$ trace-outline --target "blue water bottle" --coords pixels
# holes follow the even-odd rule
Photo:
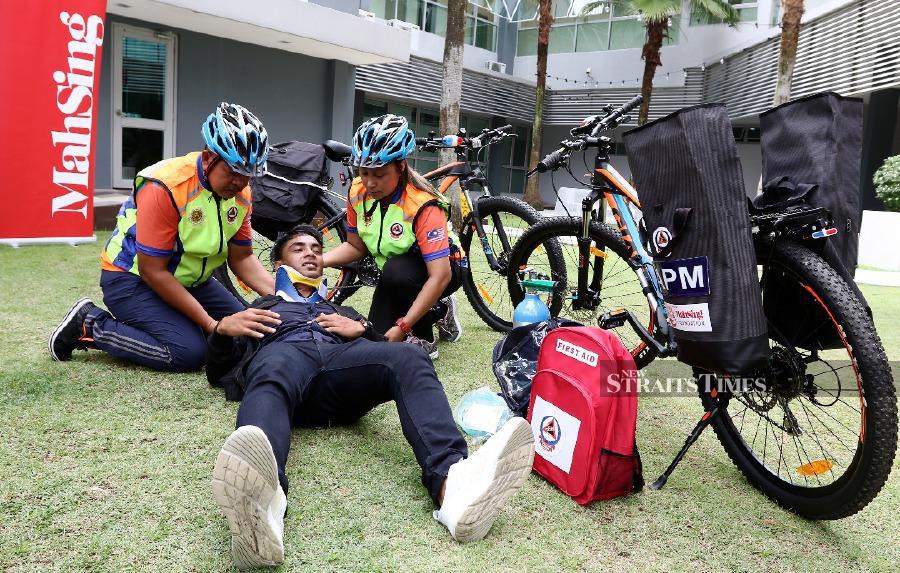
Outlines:
[[[524,298],[516,307],[513,314],[513,327],[517,327],[547,320],[551,317],[549,309],[537,292],[547,293],[552,292],[556,281],[529,278],[519,282],[526,294]]]

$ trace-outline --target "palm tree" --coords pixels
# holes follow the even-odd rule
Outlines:
[[[801,19],[804,12],[804,0],[782,0],[783,11],[782,26],[778,67],[778,73],[773,104],[777,105],[789,101],[791,92],[793,71],[796,63],[796,58]]]
[[[621,0],[620,5],[624,5],[626,12],[640,14],[647,32],[647,38],[642,50],[642,58],[645,62],[641,91],[643,100],[638,117],[638,124],[643,125],[648,119],[654,77],[656,68],[662,65],[660,53],[663,42],[668,36],[671,17],[679,12],[682,4],[682,0]],[[738,22],[738,13],[727,0],[690,0],[685,4],[688,10],[719,19],[732,26]],[[582,16],[589,14],[600,7],[609,5],[611,0],[596,0],[585,5],[581,12]]]
[[[552,12],[552,0],[539,0],[538,15],[538,38],[536,59],[537,69],[535,100],[535,108],[529,162],[529,169],[534,170],[539,162],[542,136],[542,120],[546,81],[547,58],[550,28],[554,19]],[[535,173],[527,182],[523,200],[539,210],[543,210],[544,206],[539,189],[539,176]]]
[[[466,19],[465,15],[469,0],[448,0],[445,42],[442,69],[442,91],[439,115],[439,134],[456,134],[459,128],[459,118],[463,70],[464,36]],[[458,184],[449,189],[453,227],[457,230],[461,229],[462,221]],[[443,150],[440,154],[440,161],[442,165],[454,160],[455,156],[452,150]]]

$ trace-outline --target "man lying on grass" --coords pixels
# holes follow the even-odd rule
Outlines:
[[[283,561],[283,522],[288,484],[285,471],[293,425],[310,427],[353,423],[379,404],[395,400],[402,428],[422,470],[422,481],[438,509],[433,515],[459,543],[483,539],[501,508],[529,476],[534,453],[530,425],[520,417],[510,421],[469,459],[465,442],[454,423],[446,395],[426,351],[413,345],[389,343],[355,310],[324,301],[319,288],[323,267],[321,234],[314,228],[302,224],[274,243],[271,256],[276,269],[276,295],[260,298],[249,309],[222,319],[209,340],[207,375],[211,384],[224,387],[228,399],[243,399],[237,415],[237,429],[227,438],[217,458],[212,483],[214,497],[230,523],[234,563],[239,567],[274,565]]]

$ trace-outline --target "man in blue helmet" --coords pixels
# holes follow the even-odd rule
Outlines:
[[[73,350],[98,349],[120,359],[162,371],[190,371],[202,368],[206,357],[206,336],[214,332],[220,319],[244,309],[245,305],[210,276],[216,268],[227,262],[234,274],[261,295],[274,293],[274,280],[253,254],[250,223],[251,203],[250,177],[264,173],[268,151],[268,134],[259,119],[242,106],[223,102],[208,116],[201,129],[205,150],[161,161],[140,171],[134,181],[133,192],[120,209],[115,227],[101,254],[101,287],[108,312],[85,298],[78,300],[49,338],[48,347],[53,360],[70,360]],[[245,336],[259,333],[278,318],[252,315],[239,326]]]

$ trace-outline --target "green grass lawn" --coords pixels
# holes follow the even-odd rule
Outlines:
[[[46,350],[46,338],[76,297],[87,295],[100,302],[97,245],[0,248],[0,571],[224,571],[230,569],[229,530],[210,494],[211,470],[220,445],[233,428],[237,405],[225,402],[220,390],[208,386],[202,374],[162,374],[118,363],[97,352],[77,354],[71,363],[53,363]],[[900,558],[900,474],[896,467],[885,489],[864,512],[837,522],[809,522],[781,510],[746,483],[710,431],[701,437],[663,490],[581,507],[534,474],[501,514],[489,536],[481,543],[460,547],[431,516],[432,504],[419,482],[419,469],[402,435],[393,404],[381,406],[353,427],[296,431],[287,470],[291,481],[285,539],[287,557],[281,571],[692,571],[892,571]],[[637,435],[648,482],[666,467],[702,410],[696,398],[642,398]],[[462,304],[465,338],[457,344],[441,346],[437,369],[452,405],[467,391],[483,385],[497,386],[489,367],[491,350],[499,335],[484,327],[466,303]],[[900,289],[864,287],[890,358],[900,360]],[[689,369],[673,361],[657,361],[645,370],[647,376],[688,376]]]

